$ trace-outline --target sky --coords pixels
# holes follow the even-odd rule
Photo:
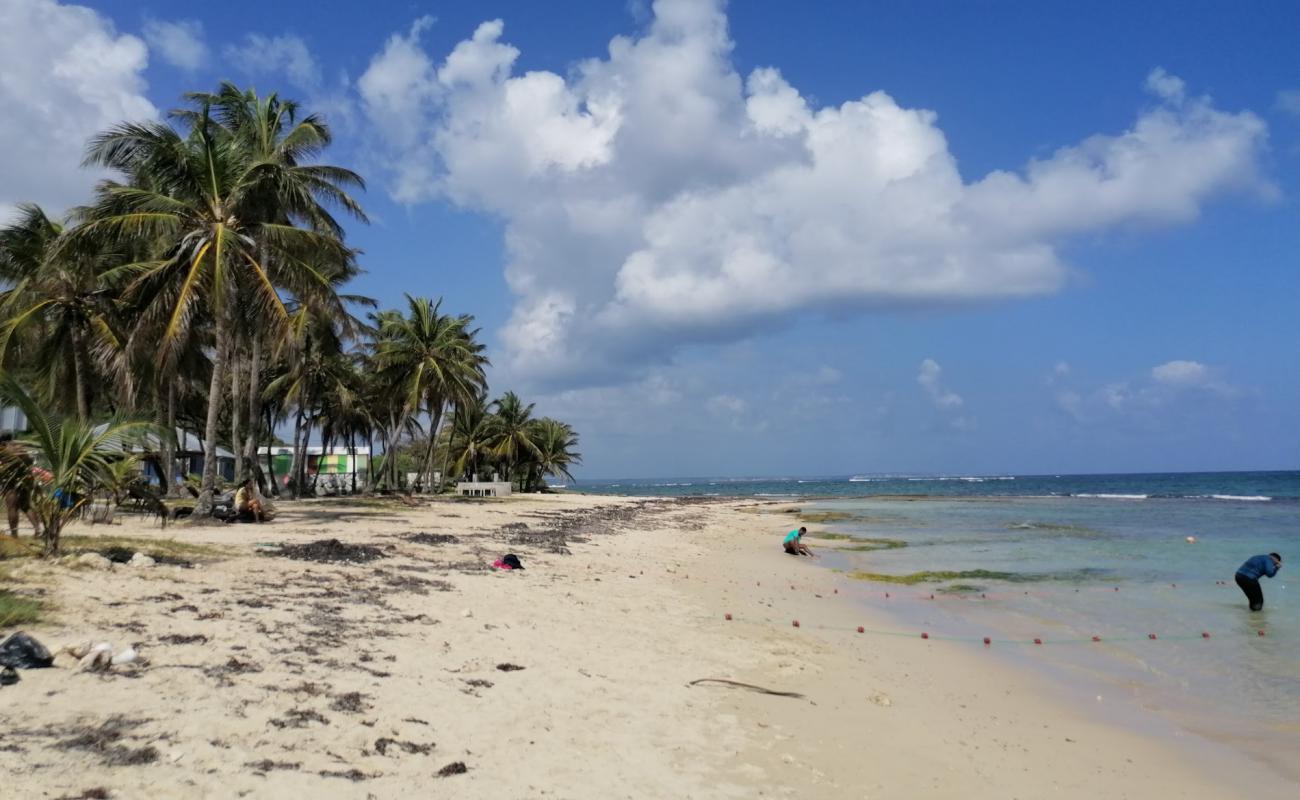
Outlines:
[[[824,2],[665,0],[314,3],[0,0],[0,218],[28,200],[58,211],[85,200],[98,175],[78,167],[87,137],[120,121],[155,118],[223,79],[295,99],[326,118],[337,136],[325,159],[363,173],[371,225],[349,225],[349,241],[364,251],[355,291],[400,308],[404,293],[444,298],[443,310],[474,315],[489,350],[493,392],[511,389],[580,432],[583,477],[802,476],[890,472],[968,474],[1285,469],[1300,468],[1300,277],[1300,58],[1293,47],[1300,6],[1289,2]]]

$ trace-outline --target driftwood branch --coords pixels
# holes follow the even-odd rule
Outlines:
[[[705,678],[692,681],[686,685],[691,686],[695,686],[704,683],[714,683],[748,690],[769,695],[794,698],[799,699],[804,699],[805,695],[798,693],[772,690],[757,685],[724,679]]]

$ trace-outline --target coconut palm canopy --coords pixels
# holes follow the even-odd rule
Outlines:
[[[385,457],[368,465],[361,487],[394,492],[493,468],[530,489],[578,464],[577,436],[564,424],[532,419],[532,407],[510,392],[489,403],[484,369],[489,362],[470,314],[444,312],[441,299],[408,295],[406,309],[361,312],[375,303],[345,290],[360,270],[359,253],[347,243],[344,219],[364,225],[367,217],[355,194],[366,186],[360,174],[322,161],[333,139],[328,124],[293,101],[224,83],[212,92],[191,92],[169,120],[120,124],[97,135],[87,144],[86,164],[109,171],[88,202],[61,219],[31,204],[0,231],[0,366],[15,403],[42,413],[28,416],[32,430],[10,459],[36,456],[67,434],[97,454],[127,435],[151,424],[154,438],[131,451],[154,461],[163,492],[176,492],[176,450],[202,449],[203,464],[196,518],[213,506],[220,457],[232,456],[239,477],[254,476],[267,493],[317,491],[305,453],[312,438],[327,446],[375,446]],[[278,475],[261,451],[291,432],[295,456],[290,475]],[[75,494],[93,488],[100,467],[87,467],[76,473]]]

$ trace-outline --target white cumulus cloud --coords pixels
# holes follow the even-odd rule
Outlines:
[[[1151,371],[1151,376],[1156,382],[1172,386],[1196,386],[1205,384],[1210,378],[1210,371],[1205,365],[1195,361],[1181,360],[1174,360],[1154,367]]]
[[[118,34],[109,20],[85,6],[59,4],[53,0],[5,0],[0,3],[0,221],[11,216],[18,202],[37,202],[55,214],[86,200],[98,174],[79,168],[88,138],[115,123],[153,118],[158,112],[145,96],[144,71],[149,60],[146,44],[135,36]]]
[[[321,68],[302,37],[291,34],[272,36],[249,32],[238,44],[227,45],[222,52],[226,59],[247,74],[258,76],[269,76],[288,81],[300,89],[315,90],[321,86]]]
[[[1221,376],[1223,369],[1190,360],[1173,360],[1155,366],[1142,375],[1129,380],[1112,381],[1090,389],[1069,384],[1069,375],[1060,376],[1062,385],[1055,386],[1054,399],[1057,408],[1079,422],[1100,422],[1117,415],[1148,417],[1162,413],[1238,400],[1249,391],[1225,381]]]
[[[1300,117],[1300,89],[1285,89],[1277,92],[1275,103],[1275,107],[1282,112],[1294,117]]]
[[[166,21],[149,19],[144,22],[143,33],[146,41],[167,63],[187,71],[195,71],[206,64],[209,56],[209,51],[204,39],[204,32],[201,22],[194,20]]]
[[[942,369],[938,363],[928,358],[921,363],[917,377],[917,381],[923,388],[937,409],[953,409],[960,408],[963,404],[963,398],[958,394],[948,389],[942,382]]]
[[[744,413],[748,409],[748,404],[744,399],[728,394],[719,394],[708,399],[706,406],[712,413],[723,416],[737,416]]]
[[[1126,131],[1094,135],[1023,167],[968,180],[960,172],[934,111],[903,107],[881,90],[838,105],[817,105],[772,66],[739,75],[720,0],[658,0],[644,32],[611,40],[606,54],[576,63],[567,73],[517,70],[520,51],[508,43],[502,20],[487,21],[440,60],[420,46],[426,20],[391,38],[358,82],[363,105],[386,141],[392,193],[406,203],[442,196],[505,221],[509,284],[518,301],[503,335],[507,368],[517,375],[573,384],[621,379],[672,356],[682,345],[732,340],[785,323],[797,314],[927,306],[1039,295],[1060,289],[1068,271],[1056,248],[1068,236],[1118,225],[1183,223],[1196,217],[1207,200],[1229,190],[1271,191],[1256,171],[1268,130],[1254,113],[1221,111],[1207,98],[1190,95],[1181,80],[1157,68],[1146,80],[1155,100]]]

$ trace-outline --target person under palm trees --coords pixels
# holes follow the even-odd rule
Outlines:
[[[29,478],[17,480],[5,488],[0,498],[5,506],[10,537],[17,537],[20,517],[26,515],[33,526],[34,534],[39,538],[41,531],[39,520],[31,504],[33,485],[38,475],[33,460],[19,449],[6,443],[0,443],[0,461],[14,459],[29,466]]]
[[[266,521],[267,516],[263,505],[258,497],[252,480],[247,478],[236,492],[234,499],[234,507],[240,521],[246,521],[250,520],[259,523]]]

